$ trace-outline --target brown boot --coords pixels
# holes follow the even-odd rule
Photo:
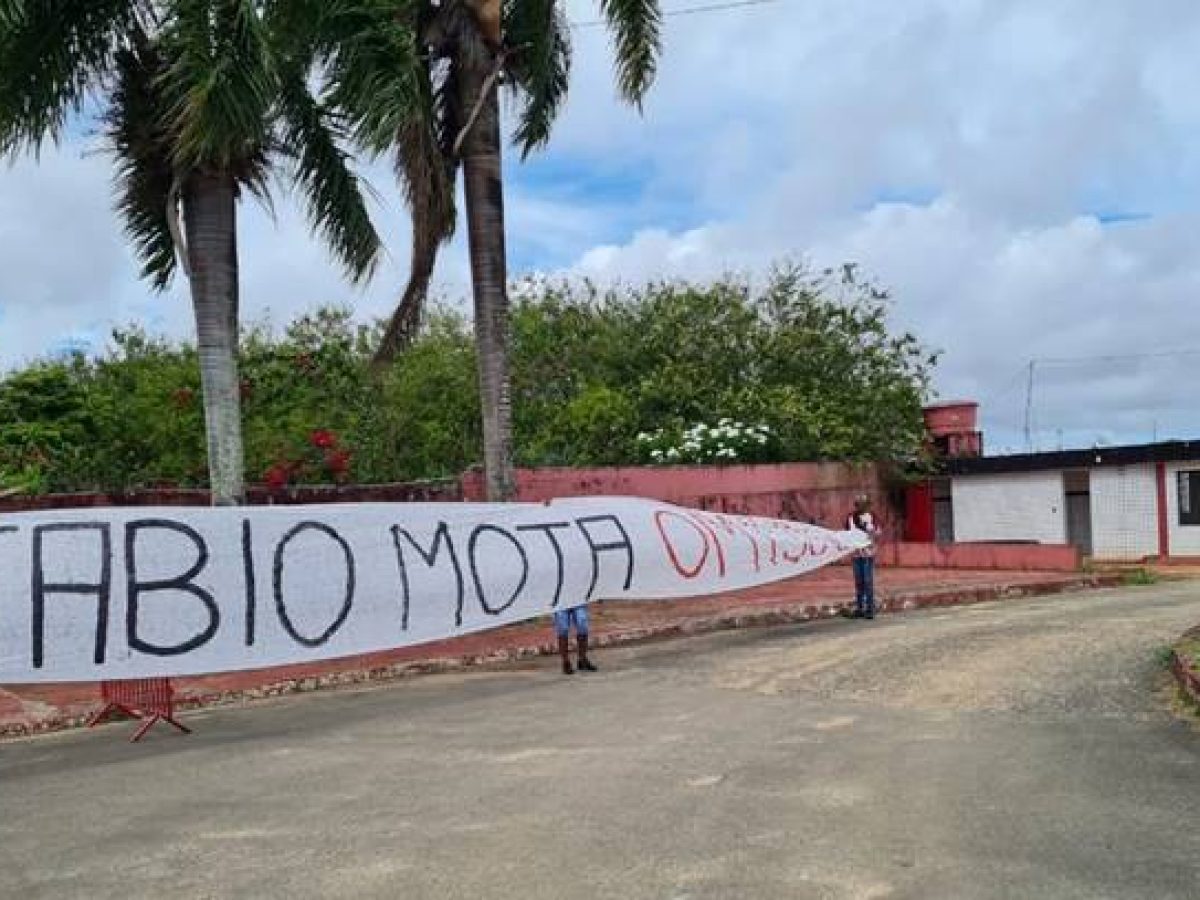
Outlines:
[[[570,661],[569,650],[569,640],[568,636],[564,635],[558,637],[558,645],[562,663],[562,668],[563,674],[569,675],[575,673]]]
[[[587,655],[588,645],[588,635],[584,634],[577,635],[578,655],[578,669],[582,672],[594,672],[598,669],[592,664]]]

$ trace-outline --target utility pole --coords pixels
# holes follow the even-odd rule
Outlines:
[[[1026,451],[1031,454],[1034,450],[1033,443],[1033,399],[1034,391],[1035,359],[1030,359],[1028,366],[1026,400],[1024,426]]]

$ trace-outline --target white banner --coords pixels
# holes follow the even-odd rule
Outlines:
[[[866,542],[861,532],[836,532],[788,521],[708,513],[636,498],[585,498],[542,504],[364,504],[220,508],[112,508],[16,514],[0,518],[0,683],[83,681],[208,673],[300,663],[403,647],[518,622],[599,599],[654,599],[714,594],[788,578],[833,562]]]

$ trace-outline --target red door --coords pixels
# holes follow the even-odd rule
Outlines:
[[[905,540],[911,542],[933,542],[935,537],[932,486],[930,482],[926,482],[910,486],[906,489],[905,500]]]

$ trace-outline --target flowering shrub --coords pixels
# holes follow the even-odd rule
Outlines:
[[[749,425],[723,417],[714,427],[701,422],[683,430],[661,429],[652,433],[641,432],[637,437],[639,455],[643,461],[656,465],[697,464],[728,464],[766,461],[774,456],[776,442],[771,428],[765,424]]]
[[[887,293],[847,272],[811,273],[785,266],[764,280],[725,279],[706,284],[664,283],[609,289],[530,276],[513,284],[511,371],[515,460],[522,466],[594,466],[699,462],[741,463],[828,459],[906,463],[923,452],[922,402],[928,394],[936,356],[912,335],[890,328]],[[286,323],[259,322],[244,329],[239,348],[240,397],[247,476],[277,487],[347,478],[364,483],[454,477],[483,458],[475,342],[469,321],[451,308],[433,306],[413,344],[385,371],[371,365],[383,323],[360,324],[348,308],[325,308]],[[200,487],[207,483],[205,408],[196,348],[132,328],[116,331],[104,350],[39,362],[0,375],[0,491],[120,491],[161,484]],[[314,430],[328,431],[335,439],[312,444]],[[766,441],[744,423],[768,424]]]
[[[277,458],[263,473],[263,483],[272,491],[280,491],[292,482],[334,481],[340,483],[346,481],[350,474],[352,452],[340,446],[338,436],[328,429],[318,429],[311,432],[306,446],[298,456]]]
[[[186,410],[192,407],[196,400],[196,392],[192,389],[188,387],[180,387],[172,392],[172,403],[177,410]]]

